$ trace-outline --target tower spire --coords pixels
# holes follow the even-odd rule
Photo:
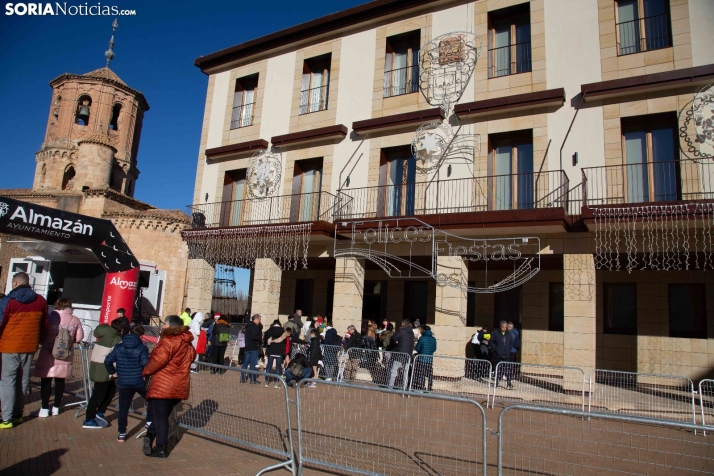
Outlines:
[[[109,42],[109,48],[104,55],[107,61],[105,66],[108,68],[111,61],[115,56],[113,50],[114,44],[114,33],[118,27],[118,20],[115,18],[112,24],[112,28],[113,30],[112,35]]]

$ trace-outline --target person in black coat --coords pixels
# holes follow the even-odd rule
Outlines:
[[[495,369],[500,362],[509,362],[510,356],[510,351],[513,346],[513,334],[507,331],[507,321],[500,321],[500,329],[496,331],[492,331],[489,346],[493,353],[493,358],[492,363]],[[504,375],[506,376],[508,389],[513,389],[511,378],[511,373],[503,365],[497,368],[501,369],[496,374],[496,380],[495,387],[499,385],[500,378]]]
[[[250,370],[257,370],[259,352],[260,352],[262,337],[262,330],[261,317],[258,313],[252,316],[252,321],[247,324],[245,330],[245,357],[243,362],[242,369],[246,369],[250,367]],[[258,384],[257,377],[255,374],[250,374],[250,383]],[[246,373],[241,373],[241,383],[246,382]]]
[[[211,333],[211,341],[210,341],[212,349],[211,359],[211,363],[218,365],[225,365],[225,355],[230,338],[230,324],[223,317],[219,317],[213,326]],[[213,374],[218,373],[219,369],[212,368],[211,373]]]
[[[318,330],[316,329],[310,329],[310,346],[308,352],[308,362],[311,367],[313,372],[312,374],[313,378],[316,378],[318,374],[317,372],[317,368],[323,358],[323,355],[321,349],[321,342]],[[314,385],[308,385],[313,387]]]
[[[275,363],[275,372],[276,378],[274,379],[276,388],[280,388],[278,381],[278,377],[281,373],[282,368],[283,356],[285,353],[285,339],[289,334],[282,326],[279,320],[275,319],[270,328],[264,333],[264,344],[266,348],[265,352],[267,359],[266,373],[270,373]],[[266,378],[266,387],[269,386],[270,380]]]
[[[392,338],[392,342],[394,346],[394,352],[403,353],[409,355],[408,360],[402,356],[392,356],[392,363],[390,371],[389,383],[389,387],[393,389],[400,369],[406,372],[406,367],[410,360],[414,349],[414,334],[410,320],[404,318],[400,329]],[[407,380],[406,373],[403,380]]]
[[[337,340],[337,331],[332,326],[332,321],[327,321],[326,328],[324,332],[324,337],[323,341],[324,345],[339,345],[339,342]]]

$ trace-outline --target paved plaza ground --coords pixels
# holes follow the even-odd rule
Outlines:
[[[240,384],[240,371],[230,370],[218,375],[205,370],[193,375],[191,399],[181,406],[179,416],[192,430],[178,429],[169,446],[170,456],[165,460],[145,457],[141,450],[141,440],[133,438],[143,429],[143,419],[133,414],[129,418],[129,437],[124,444],[116,441],[116,409],[110,408],[106,415],[110,427],[99,430],[81,429],[83,417],[75,418],[76,406],[65,407],[59,416],[41,419],[30,415],[40,407],[36,384],[25,408],[26,421],[11,430],[0,430],[0,475],[40,475],[59,474],[114,475],[121,474],[254,475],[261,469],[281,462],[263,452],[248,451],[234,440],[245,440],[271,451],[288,452],[290,427],[297,452],[297,406],[291,403],[289,427],[283,388]],[[363,471],[405,475],[466,475],[482,473],[483,445],[481,410],[473,403],[415,394],[409,398],[372,388],[321,384],[300,390],[305,458],[328,461],[337,465],[360,467]],[[714,474],[714,433],[694,435],[692,431],[648,425],[631,425],[603,420],[588,422],[579,417],[510,410],[504,421],[504,474],[564,475],[569,474]],[[485,409],[488,475],[496,475],[498,455],[497,420],[506,403],[498,401],[495,409]],[[304,475],[339,474],[306,469]],[[295,403],[297,396],[295,389],[288,389],[288,398]],[[519,387],[525,384],[517,381],[513,400],[519,400]],[[221,441],[209,435],[221,434],[234,442]],[[79,401],[75,396],[65,396],[64,404]],[[474,395],[474,400],[486,407],[485,398]],[[290,474],[282,468],[270,474]],[[134,405],[140,410],[140,399]]]
[[[22,424],[11,430],[0,430],[0,476],[63,475],[108,476],[113,475],[189,475],[193,476],[236,475],[254,475],[262,468],[277,463],[277,461],[184,432],[171,443],[172,448],[169,458],[163,460],[143,456],[141,449],[141,439],[134,438],[143,427],[143,421],[134,415],[129,418],[130,439],[120,445],[116,439],[116,412],[111,409],[107,413],[110,427],[100,430],[85,430],[81,428],[82,418],[74,418],[74,410],[70,408],[57,417],[43,418],[30,417]],[[290,474],[284,470],[278,470],[272,474]],[[305,474],[325,474],[307,470]]]

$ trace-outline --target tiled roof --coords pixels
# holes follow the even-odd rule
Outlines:
[[[118,82],[124,85],[126,85],[112,70],[107,67],[103,67],[89,72],[82,75],[82,76],[91,77],[110,80]]]

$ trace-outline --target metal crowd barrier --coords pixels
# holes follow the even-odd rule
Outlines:
[[[711,474],[714,470],[714,436],[705,437],[697,436],[696,430],[713,431],[714,427],[704,427],[682,422],[675,422],[634,416],[553,408],[523,404],[516,404],[504,408],[499,415],[498,428],[498,475],[507,474],[513,476],[540,474],[558,475],[641,474]]]
[[[409,386],[409,371],[411,363],[411,355],[405,353],[382,351],[374,349],[356,348],[349,348],[346,356],[341,356],[340,361],[342,371],[338,381],[370,383],[383,387],[394,388],[399,388],[406,391]]]
[[[99,324],[99,322],[95,320],[78,318],[82,326],[83,331],[84,335],[83,342],[94,342],[94,338],[93,334],[94,330]]]
[[[264,379],[270,376],[264,372],[257,372],[205,363],[198,363],[198,373],[191,374],[191,389],[190,398],[177,407],[178,427],[206,436],[229,442],[239,447],[262,454],[280,459],[280,463],[262,469],[258,474],[284,467],[296,474],[296,467],[291,427],[291,412],[287,386],[283,379],[279,379],[281,390],[277,390],[271,385],[270,389],[266,389],[261,385],[253,385],[246,383],[240,383],[242,373],[252,374]]]
[[[291,360],[295,358],[298,354],[301,354],[307,357],[308,356],[309,344],[295,343],[294,342],[291,346],[290,358]]]
[[[714,380],[710,379],[704,379],[699,382],[698,388],[700,401],[701,421],[702,425],[710,425],[714,424]]]
[[[297,394],[298,456],[300,475],[304,465],[326,468],[341,474],[346,472],[373,475],[397,474],[401,475],[434,474],[446,475],[487,473],[486,416],[484,408],[475,401],[460,397],[416,393],[343,383],[307,379],[299,382]],[[305,387],[310,382],[317,383],[315,388]],[[407,406],[404,395],[411,397]]]
[[[338,345],[322,345],[321,348],[323,355],[323,361],[324,367],[320,373],[327,380],[337,381],[340,371],[340,355],[343,351],[342,347]]]
[[[552,366],[546,365],[509,362],[504,361],[497,364],[495,371],[492,396],[492,407],[494,407],[497,398],[501,401],[512,401],[534,403],[541,405],[552,406],[577,407],[585,411],[584,382],[584,371],[577,367]],[[507,387],[510,382],[513,388]]]
[[[492,366],[490,361],[479,359],[466,359],[457,357],[416,355],[413,360],[410,387],[410,391],[425,391],[447,395],[456,395],[469,398],[485,397],[487,405],[489,400]]]
[[[72,372],[72,379],[65,379],[65,393],[69,394],[82,399],[78,402],[71,403],[65,405],[65,407],[79,405],[74,417],[77,418],[82,410],[86,409],[91,393],[92,386],[89,377],[89,357],[94,344],[83,341],[76,345],[73,357]]]
[[[591,411],[595,408],[617,413],[646,416],[653,418],[681,421],[691,421],[696,425],[696,415],[693,383],[689,378],[676,376],[626,372],[594,369],[590,374],[590,380],[588,410]]]

